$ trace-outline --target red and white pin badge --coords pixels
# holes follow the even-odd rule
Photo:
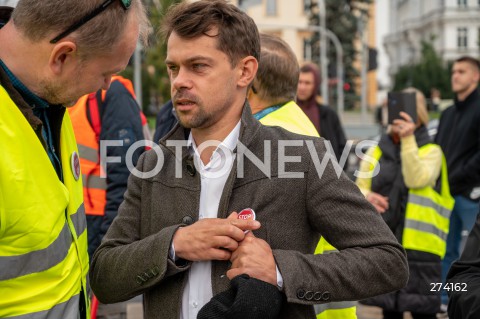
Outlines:
[[[244,209],[238,213],[238,219],[247,220],[255,220],[256,218],[256,216],[254,210],[250,208],[245,208],[247,209]]]
[[[246,208],[239,212],[238,215],[237,219],[246,220],[255,220],[256,218],[256,216],[254,210],[250,208]],[[246,235],[249,231],[250,230],[245,230],[244,232]]]
[[[71,168],[73,176],[77,182],[80,176],[80,162],[78,153],[75,151],[74,151],[71,156]]]

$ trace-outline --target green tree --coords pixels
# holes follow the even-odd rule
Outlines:
[[[150,45],[143,50],[141,68],[142,66],[142,89],[143,103],[142,108],[146,114],[150,114],[149,106],[152,105],[160,106],[170,99],[170,85],[164,61],[166,57],[166,43],[158,33],[163,17],[167,9],[172,5],[182,0],[150,0],[145,3],[151,24],[154,32],[149,40]],[[124,71],[123,75],[131,79],[133,78],[133,68],[131,65]]]
[[[433,37],[430,42],[422,41],[421,46],[421,57],[418,63],[399,68],[394,78],[394,90],[398,91],[410,86],[412,86],[418,89],[424,93],[426,97],[430,97],[430,90],[433,88],[437,88],[441,93],[443,98],[453,98],[453,94],[451,90],[450,79],[450,65],[446,65],[439,55],[436,52],[432,43]]]
[[[343,61],[345,69],[344,80],[346,84],[345,97],[345,105],[346,109],[351,109],[359,98],[356,94],[356,87],[355,80],[359,75],[359,71],[352,65],[359,55],[354,45],[360,38],[360,33],[361,19],[368,17],[368,5],[372,0],[324,0],[326,9],[326,28],[330,30],[339,38],[344,52]],[[336,57],[335,47],[331,43],[328,48],[327,54],[329,62],[329,78],[336,77],[335,71]],[[312,33],[312,61],[319,64],[320,54],[320,49],[319,32]],[[310,14],[309,21],[310,25],[318,26],[319,22],[318,11],[319,13],[318,0],[311,2]],[[331,97],[336,90],[329,90]]]

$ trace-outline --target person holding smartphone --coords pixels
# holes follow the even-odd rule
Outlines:
[[[449,213],[453,206],[453,200],[450,196],[445,162],[440,147],[432,143],[427,131],[428,116],[424,94],[410,87],[402,93],[415,92],[416,114],[410,115],[402,111],[398,114],[389,114],[390,126],[380,140],[378,146],[371,148],[366,154],[378,161],[375,166],[365,159],[359,166],[363,176],[355,181],[366,198],[382,216],[387,224],[406,250],[409,263],[410,276],[407,286],[399,291],[368,299],[361,303],[382,307],[384,318],[392,319],[403,318],[403,312],[410,311],[414,319],[423,318],[435,318],[440,309],[440,294],[436,291],[430,291],[430,283],[441,281],[441,259],[445,252]],[[389,102],[389,112],[398,111],[400,103]],[[408,101],[408,97],[396,94],[391,96],[400,96],[399,100]],[[416,121],[412,121],[412,116],[417,117]],[[410,105],[403,110],[412,109]]]

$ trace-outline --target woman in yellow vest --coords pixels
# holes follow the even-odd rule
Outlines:
[[[453,206],[453,199],[450,195],[445,161],[440,146],[432,144],[426,128],[428,121],[425,99],[421,92],[411,87],[404,92],[416,92],[417,118],[416,124],[406,112],[400,112],[401,119],[396,119],[391,126],[389,133],[382,135],[378,145],[370,149],[366,155],[376,160],[362,161],[360,167],[360,175],[356,182],[367,199],[382,216],[407,252],[409,262],[410,276],[407,286],[399,291],[369,299],[361,302],[370,305],[382,307],[384,318],[389,319],[403,318],[403,312],[410,311],[414,319],[434,319],[440,308],[440,293],[432,290],[432,283],[441,283],[441,260],[445,253],[450,211]]]

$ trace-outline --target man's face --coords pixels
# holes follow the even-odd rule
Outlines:
[[[41,86],[43,91],[38,95],[53,104],[62,104],[66,106],[71,106],[82,96],[96,91],[101,88],[105,90],[109,88],[112,76],[124,70],[135,49],[138,40],[139,28],[135,18],[128,19],[129,22],[123,35],[115,46],[109,48],[101,55],[92,55],[82,60],[77,56],[75,58],[76,65],[70,69],[61,77],[57,77],[43,80]]]
[[[477,87],[479,79],[479,74],[478,70],[476,70],[474,66],[467,62],[455,62],[452,68],[451,83],[452,87],[452,91],[457,94],[467,93],[471,91]]]
[[[239,98],[239,92],[237,84],[240,75],[237,67],[233,68],[227,55],[217,48],[217,38],[212,36],[202,36],[192,39],[183,39],[173,32],[168,39],[166,64],[171,84],[171,93],[173,104],[181,124],[187,128],[208,128],[228,116],[232,110],[232,106]],[[213,30],[213,35],[217,32]]]
[[[314,93],[315,87],[314,74],[310,72],[301,72],[299,78],[299,80],[297,90],[297,99],[301,101],[305,101],[309,99]]]

